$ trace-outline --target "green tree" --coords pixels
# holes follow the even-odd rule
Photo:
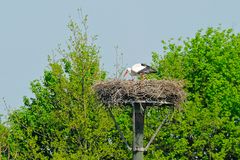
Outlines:
[[[220,28],[209,28],[206,30],[201,30],[196,33],[195,37],[191,38],[175,43],[172,40],[167,43],[163,41],[164,47],[163,47],[165,55],[161,58],[157,53],[153,53],[153,66],[158,69],[158,73],[154,78],[161,78],[185,80],[186,85],[185,88],[188,94],[187,102],[184,104],[183,111],[175,116],[172,121],[162,131],[155,142],[155,147],[159,148],[155,155],[167,159],[238,159],[240,156],[240,120],[240,54],[240,34],[236,34],[230,29],[223,30]]]
[[[9,132],[8,128],[4,125],[5,124],[1,122],[1,119],[0,120],[0,136],[1,134],[0,139],[0,160],[4,160],[9,158],[9,147],[8,138]],[[1,114],[0,117],[1,118]]]
[[[87,33],[86,16],[81,27],[71,20],[68,26],[71,32],[66,51],[63,49],[57,49],[62,57],[57,59],[55,57],[49,58],[49,68],[44,73],[42,79],[31,82],[31,89],[35,97],[33,98],[24,97],[24,105],[18,110],[11,114],[9,119],[11,128],[9,141],[11,145],[11,158],[16,159],[95,159],[112,159],[114,156],[116,160],[126,158],[125,149],[118,146],[121,141],[109,133],[116,133],[114,124],[102,105],[95,100],[95,96],[92,90],[93,83],[97,81],[105,78],[105,72],[101,71],[99,65],[99,49],[94,42],[94,38],[88,37]]]

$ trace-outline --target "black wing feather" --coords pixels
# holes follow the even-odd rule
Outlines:
[[[151,67],[149,65],[142,63],[141,64],[141,65],[147,67]]]
[[[141,65],[146,67],[142,70],[138,72],[140,73],[147,74],[153,73],[157,73],[157,71],[148,65],[142,63]]]

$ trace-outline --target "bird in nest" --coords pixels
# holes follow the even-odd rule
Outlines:
[[[141,76],[140,77],[141,80],[145,79],[144,75],[152,73],[157,73],[157,71],[148,65],[147,65],[143,63],[136,63],[138,64],[134,64],[131,68],[129,66],[125,71],[124,76],[125,78],[128,74],[132,77],[132,81],[135,77]]]

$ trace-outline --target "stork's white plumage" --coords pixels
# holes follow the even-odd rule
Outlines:
[[[145,64],[141,63],[138,63],[134,65],[130,68],[127,68],[124,74],[124,78],[129,72],[130,76],[135,77],[141,75],[153,73],[156,73],[156,70],[149,66]]]

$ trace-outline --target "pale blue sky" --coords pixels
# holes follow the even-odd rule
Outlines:
[[[186,37],[192,37],[198,29],[211,26],[216,27],[220,23],[224,27],[231,27],[238,32],[240,31],[240,10],[239,12],[240,1],[236,0],[143,0],[63,0],[0,0],[0,99],[0,113],[7,114],[3,104],[2,97],[5,97],[7,104],[12,108],[16,108],[22,104],[22,97],[25,95],[30,96],[31,92],[29,88],[30,81],[41,77],[43,72],[47,65],[47,55],[51,54],[59,43],[64,44],[68,37],[68,31],[66,26],[69,20],[69,15],[77,20],[77,9],[81,8],[85,14],[89,14],[89,28],[90,32],[99,36],[97,43],[101,48],[102,63],[104,64],[104,68],[111,73],[114,71],[115,51],[114,46],[118,45],[121,51],[124,55],[124,64],[131,65],[138,62],[151,63],[151,51],[160,51],[161,47],[161,40],[167,40],[171,38]]]

